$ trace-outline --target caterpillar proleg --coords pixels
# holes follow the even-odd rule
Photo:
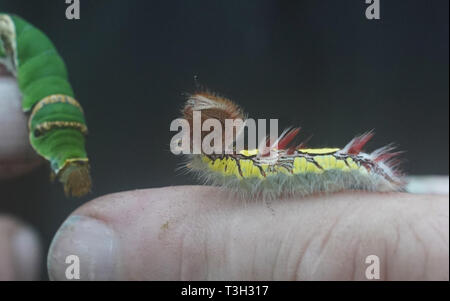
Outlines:
[[[308,148],[305,143],[293,144],[294,140],[300,129],[291,129],[283,132],[274,143],[267,141],[255,149],[248,149],[236,150],[232,153],[188,154],[189,160],[185,166],[189,172],[194,173],[203,183],[222,187],[247,199],[257,198],[272,199],[281,197],[298,196],[302,197],[317,193],[329,193],[348,190],[383,191],[401,191],[404,186],[403,176],[398,167],[399,162],[396,158],[401,152],[394,152],[394,147],[386,146],[369,153],[363,152],[363,146],[374,136],[372,131],[355,138],[342,148],[335,147],[325,148]],[[221,124],[225,124],[225,119],[242,118],[243,114],[241,109],[230,100],[208,93],[203,92],[190,95],[182,111],[184,118],[189,124],[192,130],[193,112],[198,111],[208,118],[217,118]]]
[[[52,43],[44,33],[18,16],[0,13],[0,63],[6,67],[8,71],[16,77],[22,96],[22,109],[29,114],[29,136],[30,144],[38,154],[50,162],[53,176],[57,177],[63,184],[66,195],[81,196],[89,192],[91,187],[91,181],[89,171],[89,163],[85,149],[85,137],[87,130],[82,107],[74,97],[74,93],[69,82],[65,64]]]

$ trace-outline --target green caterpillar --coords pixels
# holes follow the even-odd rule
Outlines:
[[[91,181],[89,171],[89,163],[85,149],[85,137],[87,130],[83,110],[79,103],[75,100],[73,91],[68,79],[67,69],[64,62],[48,37],[41,31],[18,16],[0,13],[0,62],[16,77],[22,96],[22,107],[25,113],[29,113],[29,136],[30,144],[38,154],[50,162],[53,178],[57,177],[63,184],[66,195],[81,196],[89,192],[91,187]]]

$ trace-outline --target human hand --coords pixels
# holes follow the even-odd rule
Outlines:
[[[295,279],[336,280],[365,279],[366,260],[367,255],[377,255],[380,259],[380,278],[387,280],[434,279],[449,279],[448,258],[448,177],[432,178],[418,179],[415,185],[416,191],[446,191],[445,195],[416,195],[404,193],[380,193],[348,192],[302,199],[276,200],[268,206],[262,202],[243,203],[212,187],[185,186],[125,192],[105,196],[87,203],[72,214],[56,234],[48,256],[49,278],[64,281],[67,265],[65,260],[68,255],[79,255],[81,280],[177,280],[181,279],[236,280],[291,280]],[[0,80],[0,138],[2,142],[0,149],[0,177],[6,178],[25,173],[38,165],[40,161],[29,145],[27,137],[26,118],[20,108],[20,97],[14,79],[2,76]],[[0,218],[0,278],[5,279],[17,279],[15,275],[13,246],[17,245],[11,234],[22,226],[9,218]],[[28,252],[22,258],[39,258],[35,247],[20,247]],[[31,269],[24,274],[31,275]]]
[[[269,207],[261,202],[244,203],[231,199],[217,188],[196,186],[179,186],[126,192],[108,195],[87,203],[72,214],[61,227],[54,239],[48,257],[49,278],[64,281],[66,268],[65,258],[70,254],[80,257],[80,280],[365,280],[366,256],[377,255],[380,261],[380,279],[385,280],[449,280],[449,234],[448,229],[449,195],[416,195],[405,193],[384,193],[346,192],[325,196],[315,196],[302,199],[278,200],[272,202]]]
[[[25,115],[22,111],[20,103],[20,94],[15,79],[7,74],[0,64],[0,180],[11,178],[24,174],[39,165],[40,160],[29,145],[27,135],[27,120]],[[0,280],[33,280],[38,279],[42,265],[40,243],[36,231],[16,218],[2,214],[0,214]],[[0,202],[8,202],[7,196],[0,196]]]

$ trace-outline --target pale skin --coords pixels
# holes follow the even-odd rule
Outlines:
[[[367,255],[377,255],[380,262],[380,279],[385,280],[449,280],[449,196],[430,194],[345,192],[330,195],[319,195],[301,199],[284,199],[271,201],[270,207],[260,201],[245,203],[234,199],[217,188],[202,186],[179,186],[123,192],[108,195],[92,200],[74,211],[55,236],[48,257],[48,270],[51,280],[65,280],[68,264],[64,261],[68,255],[77,255],[80,260],[80,280],[340,280],[366,280],[366,269],[371,264],[365,262]],[[28,146],[26,120],[18,105],[6,107],[5,94],[9,102],[21,103],[14,80],[4,74],[0,78],[0,179],[25,174],[42,162]],[[28,227],[11,217],[0,217],[0,280],[23,279],[24,275],[36,275],[39,262],[18,269],[13,248],[22,248],[25,257],[38,261],[39,243],[28,238],[29,244],[17,244],[13,234]],[[433,192],[437,186],[448,186],[448,179],[428,178],[428,185]]]

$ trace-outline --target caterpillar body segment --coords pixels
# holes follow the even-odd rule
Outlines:
[[[44,33],[26,21],[17,16],[0,13],[0,64],[4,65],[10,73],[16,77],[22,97],[22,110],[29,114],[29,137],[30,143],[36,152],[50,162],[52,172],[64,186],[64,190],[67,195],[81,196],[89,192],[91,187],[91,179],[89,173],[89,162],[85,149],[85,136],[87,132],[87,128],[82,107],[74,97],[74,93],[68,79],[67,69],[63,60],[50,40]]]
[[[203,183],[223,187],[245,198],[258,198],[271,199],[286,196],[305,196],[317,193],[328,193],[346,190],[386,191],[399,191],[403,189],[405,183],[401,174],[397,167],[398,163],[395,158],[401,152],[394,152],[391,146],[383,147],[370,153],[362,152],[363,146],[374,136],[372,131],[355,138],[342,148],[308,148],[305,143],[293,144],[294,139],[301,129],[293,129],[284,132],[274,143],[265,142],[257,149],[245,149],[229,154],[207,154],[189,155],[190,161],[187,165],[187,169],[195,174]],[[196,102],[198,95],[194,94],[189,99],[183,111],[189,111],[195,107],[201,111]],[[201,98],[207,98],[210,102],[208,109],[212,110],[215,96],[209,96],[203,93]],[[185,115],[190,124],[193,119]],[[230,116],[234,114],[226,113],[222,116]],[[218,106],[213,108],[220,110]]]

